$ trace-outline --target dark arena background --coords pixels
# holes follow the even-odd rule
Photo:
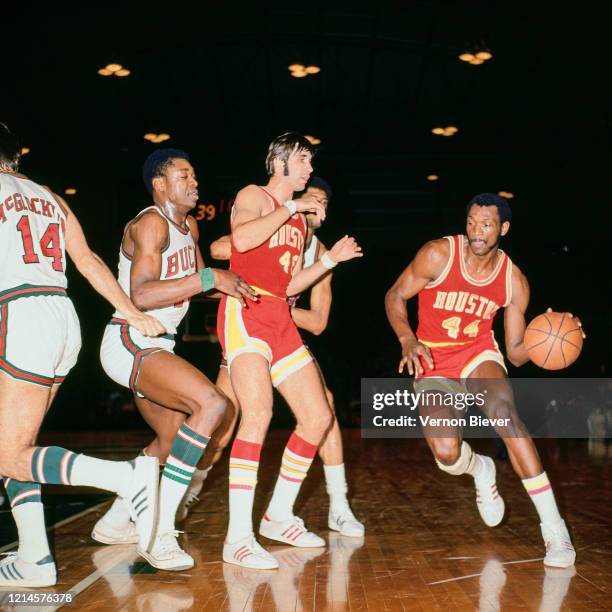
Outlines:
[[[465,231],[465,204],[480,192],[506,193],[513,210],[511,229],[500,245],[528,277],[531,291],[527,321],[548,309],[579,315],[587,336],[580,358],[564,371],[548,372],[530,364],[509,370],[510,377],[612,378],[611,257],[609,182],[612,127],[607,21],[590,6],[522,2],[376,2],[288,2],[133,5],[106,4],[75,11],[38,12],[34,6],[3,7],[0,119],[18,135],[24,148],[20,171],[63,196],[79,219],[92,249],[115,271],[123,226],[151,202],[142,182],[142,162],[155,147],[177,147],[189,153],[199,181],[198,218],[201,250],[208,265],[228,267],[210,258],[209,243],[229,232],[229,213],[238,189],[250,183],[267,183],[264,161],[269,141],[285,131],[296,131],[318,141],[313,173],[329,181],[334,192],[320,237],[328,247],[347,232],[358,240],[365,255],[336,269],[329,327],[320,337],[305,337],[324,371],[343,431],[351,507],[366,527],[365,538],[346,538],[327,530],[327,495],[320,461],[316,461],[296,506],[311,528],[327,540],[327,549],[301,549],[261,542],[279,559],[280,570],[266,573],[223,564],[220,555],[227,522],[227,454],[207,479],[199,501],[183,526],[183,544],[197,562],[192,570],[174,573],[154,570],[130,546],[104,547],[88,537],[111,497],[95,489],[44,487],[45,513],[59,573],[58,585],[38,592],[75,592],[77,610],[591,610],[612,610],[611,478],[612,386],[590,398],[570,398],[561,409],[607,416],[607,431],[596,439],[538,439],[537,445],[577,551],[575,568],[545,569],[537,514],[503,451],[493,440],[472,440],[473,447],[497,458],[498,484],[505,497],[509,515],[498,528],[487,529],[476,512],[472,482],[466,475],[456,479],[437,470],[424,440],[362,439],[360,429],[360,379],[395,377],[401,349],[385,317],[384,294],[425,241]],[[83,339],[81,354],[44,422],[40,441],[107,458],[131,458],[152,438],[129,393],[106,377],[99,360],[100,340],[112,309],[69,264],[69,290],[80,319]],[[195,298],[175,350],[214,380],[221,354],[215,331],[216,301]],[[257,524],[275,482],[281,453],[294,422],[286,405],[277,397],[272,427],[263,453],[254,516]],[[6,499],[0,509],[0,552],[15,549],[16,532]],[[294,63],[321,69],[299,77],[287,68]],[[99,74],[109,64],[120,64],[129,75]],[[491,58],[470,64],[459,55],[483,53]],[[500,314],[494,327],[503,352],[503,318]],[[144,138],[148,134],[170,136],[159,145]],[[409,303],[410,320],[416,324],[416,299]],[[13,609],[0,589],[0,609]],[[452,126],[449,136],[433,132]]]

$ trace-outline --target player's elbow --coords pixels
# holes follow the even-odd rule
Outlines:
[[[386,292],[385,297],[385,306],[388,308],[398,302],[404,301],[399,292],[394,285]]]
[[[311,331],[314,335],[318,336],[322,334],[325,329],[326,329],[328,321],[327,317],[319,316],[315,318],[315,321]]]
[[[251,247],[249,238],[240,231],[236,231],[232,236],[232,242],[233,246],[237,252],[243,253],[249,250],[253,247]]]

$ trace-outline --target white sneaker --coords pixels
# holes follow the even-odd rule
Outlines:
[[[304,522],[301,518],[294,516],[284,521],[272,521],[265,512],[260,524],[259,533],[267,538],[295,546],[300,547],[320,547],[325,546],[325,540],[313,533],[308,531],[305,527]]]
[[[233,543],[225,542],[223,550],[223,561],[251,569],[277,569],[279,566],[278,561],[259,544],[256,540],[252,532],[247,537]]]
[[[102,517],[95,525],[91,533],[92,539],[104,544],[110,545],[133,544],[138,543],[138,536],[135,525],[131,520],[124,529],[118,529],[104,522]]]
[[[186,519],[192,506],[196,504],[199,500],[198,496],[202,489],[204,481],[203,480],[195,482],[192,480],[179,504],[176,515],[176,521],[181,522]]]
[[[156,536],[150,551],[139,550],[139,552],[153,567],[164,570],[177,571],[191,569],[194,565],[194,561],[192,557],[180,548],[177,538],[181,532],[175,530],[160,534]]]
[[[505,512],[505,505],[503,499],[497,490],[496,479],[496,469],[494,461],[489,457],[485,456],[481,456],[484,463],[482,470],[478,477],[474,479],[476,490],[476,500],[478,509],[482,519],[488,527],[494,527],[501,523]]]
[[[154,541],[156,524],[157,526],[159,470],[157,457],[139,456],[134,461],[134,467],[132,480],[128,493],[125,498],[138,535],[138,548],[140,553],[150,551]]]
[[[562,520],[555,524],[551,524],[541,523],[541,529],[546,549],[546,554],[544,560],[544,565],[551,567],[566,568],[574,565],[576,556],[565,522]]]
[[[330,508],[328,516],[328,525],[329,529],[340,532],[341,535],[352,537],[363,537],[365,533],[365,529],[363,524],[357,520],[350,508],[348,506],[340,512],[336,513]]]
[[[16,552],[3,553],[7,558],[0,560],[0,588],[5,587],[9,588],[20,587],[47,587],[55,585],[57,580],[56,566],[52,557],[49,555],[38,562],[26,562],[19,558]]]

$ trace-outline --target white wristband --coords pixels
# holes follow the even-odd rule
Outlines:
[[[331,269],[338,265],[338,262],[336,262],[330,257],[329,252],[325,252],[323,256],[320,259],[320,261],[326,269],[330,270]]]
[[[289,211],[291,216],[295,215],[297,211],[297,204],[294,200],[290,200],[286,202],[285,202],[284,206],[286,206]]]

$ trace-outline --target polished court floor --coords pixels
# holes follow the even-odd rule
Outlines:
[[[49,592],[75,592],[75,610],[172,612],[182,610],[230,611],[357,610],[381,611],[526,610],[549,612],[560,610],[612,610],[612,447],[585,441],[548,441],[538,446],[573,537],[578,556],[575,568],[559,570],[545,568],[537,515],[508,461],[498,461],[498,484],[508,506],[507,519],[496,529],[487,528],[478,516],[470,477],[453,478],[436,469],[422,440],[361,440],[357,429],[344,434],[353,510],[366,524],[366,538],[347,538],[327,530],[327,499],[320,462],[315,464],[298,501],[297,512],[311,529],[324,536],[329,545],[321,549],[298,549],[259,539],[280,561],[279,571],[252,571],[225,564],[220,559],[227,518],[227,459],[213,470],[197,505],[183,526],[182,543],[197,561],[194,570],[174,573],[153,570],[130,546],[106,547],[90,540],[89,531],[108,504],[94,490],[78,490],[83,507],[71,501],[77,513],[49,531],[59,570],[59,583]],[[147,434],[55,434],[51,440],[109,458],[133,456],[147,440]],[[264,448],[254,518],[258,522],[276,478],[282,448],[290,432],[275,430]],[[5,541],[0,541],[0,551],[10,549],[7,511],[1,514]],[[472,442],[477,449],[493,455],[498,451],[492,441]],[[48,489],[47,500],[57,503],[66,491],[57,487]]]

